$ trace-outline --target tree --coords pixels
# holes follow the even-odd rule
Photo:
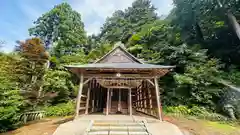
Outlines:
[[[237,29],[237,25],[238,25],[236,21],[231,14],[235,14],[235,15],[239,14],[238,7],[239,9],[239,4],[235,0],[225,1],[225,3],[221,3],[217,0],[209,1],[185,0],[175,0],[174,2],[175,8],[172,12],[168,18],[171,18],[171,22],[173,26],[176,30],[180,31],[181,35],[181,39],[190,45],[200,44],[201,48],[208,49],[208,53],[211,57],[218,58],[225,63],[225,68],[228,69],[233,64],[239,65],[238,57],[240,56],[238,44],[240,44],[240,40],[239,40],[237,35],[235,33],[237,32],[233,28]]]
[[[106,40],[110,41],[110,43],[121,41],[126,44],[127,40],[131,37],[131,35],[139,31],[144,24],[147,24],[152,22],[158,19],[156,12],[156,8],[151,4],[150,0],[137,0],[132,3],[132,6],[128,8],[124,11],[119,10],[113,13],[112,17],[108,17],[106,21],[101,29],[100,37]]]
[[[43,77],[46,71],[46,65],[49,58],[49,54],[46,51],[42,41],[38,38],[31,38],[33,39],[28,39],[24,42],[18,41],[19,47],[18,45],[18,50],[20,57],[16,63],[15,71],[16,77],[16,83],[17,81],[22,94],[25,98],[28,105],[31,109],[35,110],[38,104],[40,104],[45,101],[45,99],[47,94],[42,92],[43,78]]]
[[[236,10],[238,10],[236,5],[238,5],[239,4],[237,0],[224,1],[222,2],[219,0],[217,0],[217,4],[220,6],[218,7],[224,11],[227,16],[229,21],[229,24],[235,32],[239,39],[240,41],[240,26],[236,18],[233,14],[232,12],[236,12]],[[238,13],[240,12],[238,11],[237,11]],[[232,10],[234,11],[231,11]]]
[[[216,109],[216,105],[220,98],[221,88],[217,81],[218,75],[218,68],[219,68],[217,60],[213,59],[208,59],[206,52],[206,50],[200,49],[196,46],[190,47],[182,42],[180,38],[179,33],[172,32],[172,29],[169,24],[165,21],[156,21],[151,24],[146,25],[142,27],[141,31],[132,36],[129,41],[129,50],[139,57],[143,59],[149,63],[153,63],[163,65],[176,65],[175,72],[171,73],[165,77],[162,78],[160,83],[162,87],[163,101],[165,105],[176,105],[183,104],[189,106],[193,104],[197,104],[208,108],[214,110]]]
[[[1,58],[0,67],[0,132],[3,132],[11,129],[15,129],[18,125],[19,124],[18,119],[22,110],[20,110],[23,105],[24,104],[23,99],[20,95],[20,93],[18,87],[16,87],[16,82],[14,82],[15,75],[14,75],[12,71],[13,71],[15,66],[14,65],[16,60],[13,56],[2,53],[0,53],[0,60]]]
[[[71,75],[69,72],[62,70],[49,70],[44,77],[44,82],[43,89],[45,93],[57,93],[57,94],[54,98],[50,99],[50,103],[53,104],[61,103],[64,102],[68,102],[71,96],[73,97],[74,95],[74,86],[71,80],[72,80]]]
[[[35,26],[34,27],[29,29],[30,36],[31,35],[36,36],[42,39],[48,49],[50,44],[53,45],[52,48],[52,52],[55,56],[60,57],[66,54],[70,54],[75,52],[85,45],[87,40],[86,33],[84,30],[84,25],[81,19],[81,15],[77,12],[72,9],[70,5],[66,3],[63,3],[56,6],[51,10],[40,17],[34,22]]]

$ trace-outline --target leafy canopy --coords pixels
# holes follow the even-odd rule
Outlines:
[[[34,27],[29,29],[30,36],[31,35],[36,36],[42,39],[44,42],[47,48],[49,48],[51,44],[52,46],[52,52],[55,56],[60,57],[66,54],[70,54],[77,51],[86,44],[87,39],[85,30],[84,29],[84,25],[81,19],[81,15],[78,12],[74,11],[68,3],[63,3],[56,6],[51,10],[40,17],[34,22],[35,26]]]

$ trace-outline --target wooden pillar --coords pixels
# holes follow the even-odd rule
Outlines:
[[[80,80],[78,93],[76,107],[75,114],[75,118],[77,118],[79,114],[80,105],[81,103],[81,99],[83,87],[83,81],[84,77],[83,79],[83,74],[80,75]]]
[[[131,88],[129,88],[129,103],[128,108],[129,106],[129,113],[131,117],[132,115],[132,101]]]
[[[163,121],[162,120],[162,114],[161,116],[162,113],[160,100],[160,96],[159,92],[160,94],[159,89],[158,80],[155,76],[154,80],[156,93],[157,107],[158,107],[157,112],[159,120]]]
[[[109,105],[108,112],[111,113],[112,101],[113,89],[110,89],[109,94]]]
[[[139,108],[139,91],[138,87],[136,91],[137,97],[136,106],[136,110],[140,109]]]
[[[87,96],[86,105],[85,114],[88,114],[89,104],[90,96],[90,92],[91,90],[90,85],[88,89]]]
[[[102,93],[102,87],[100,88],[99,101],[99,112],[101,110],[102,106],[102,95],[103,91]]]
[[[142,86],[139,90],[139,100],[140,98],[139,103],[140,107],[139,105],[140,109],[139,107],[140,111],[142,111]]]
[[[145,88],[146,88],[145,86],[143,92],[144,102],[144,113],[147,113],[147,102],[146,89]]]
[[[148,94],[149,102],[150,114],[153,115],[152,110],[153,109],[152,106],[152,97],[151,90],[148,86],[147,90],[148,88]]]
[[[106,109],[106,115],[110,114],[109,113],[109,105],[110,93],[110,89],[108,87],[107,92],[107,96]]]
[[[118,104],[118,111],[121,111],[121,89],[119,89],[119,93]]]
[[[93,96],[92,94],[92,112],[96,111],[95,110],[95,93],[96,89],[93,89],[92,92]]]
[[[95,111],[98,111],[98,106],[99,98],[98,100],[99,96],[99,92],[100,86],[99,88],[96,92],[96,105],[95,109],[96,107]]]

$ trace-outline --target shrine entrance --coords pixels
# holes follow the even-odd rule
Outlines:
[[[108,113],[113,114],[128,114],[128,89],[111,89],[110,94],[111,92],[110,97],[110,104],[109,108],[110,112]]]

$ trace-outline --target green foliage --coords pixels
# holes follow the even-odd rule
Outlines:
[[[69,72],[62,70],[48,70],[44,77],[44,81],[43,90],[46,94],[47,92],[51,93],[55,93],[57,95],[53,97],[55,98],[50,99],[52,104],[62,103],[63,102],[67,102],[74,93],[74,86],[71,80],[72,80],[71,75]]]
[[[124,43],[126,43],[129,37],[133,34],[139,31],[143,25],[151,23],[156,20],[157,20],[156,8],[152,5],[150,0],[135,0],[132,4],[132,6],[127,8],[125,11],[118,10],[113,13],[112,17],[107,18],[106,21],[101,29],[100,37],[105,40],[107,40],[111,42],[112,43],[117,42],[120,40]]]
[[[194,116],[198,118],[210,120],[215,121],[224,121],[228,120],[227,118],[223,116],[216,113],[214,113],[210,111],[203,107],[195,106],[189,107],[181,105],[179,106],[172,106],[164,107],[163,110],[165,113],[175,115],[182,116],[180,115],[185,116]]]
[[[81,64],[88,63],[88,61],[87,57],[84,52],[83,50],[80,51],[74,54],[69,55],[65,55],[60,58],[61,63],[66,64],[70,64],[68,65],[75,64]]]
[[[217,64],[215,60],[211,60],[199,65],[187,66],[184,74],[178,74],[174,75],[174,77],[178,85],[178,89],[188,89],[186,91],[189,97],[187,99],[190,103],[202,105],[206,105],[212,109],[213,109],[217,108],[216,104],[220,98],[221,91],[220,86],[218,89],[218,83],[216,79],[217,74],[218,76],[218,71],[216,67]]]
[[[28,104],[25,106],[31,110],[35,110],[38,104],[42,104],[45,100],[46,96],[42,91],[43,77],[46,71],[46,66],[49,56],[43,45],[42,41],[38,38],[32,38],[22,42],[18,42],[19,46],[17,47],[19,48],[18,53],[20,57],[17,60],[14,64],[16,66],[14,67],[15,83],[16,81],[21,92],[21,95],[25,97],[25,102]]]
[[[11,70],[12,70],[14,66],[13,64],[15,60],[13,56],[4,54],[1,53],[0,56],[1,61],[0,64],[0,132],[4,132],[4,131],[16,128],[19,124],[18,121],[19,116],[21,112],[20,108],[23,106],[23,99],[20,95],[18,88],[17,89],[16,84],[13,79],[14,79],[14,75],[13,75]]]
[[[64,103],[58,104],[54,106],[49,106],[44,108],[44,109],[46,116],[68,116],[73,114],[74,112],[75,104],[71,101],[67,102],[69,103]]]
[[[86,58],[87,58],[89,62],[93,62],[99,58],[100,58],[104,55],[109,51],[112,49],[112,45],[107,42],[102,42],[104,43],[100,43],[98,47],[95,48],[90,51]]]
[[[229,68],[231,69],[227,72],[222,72],[221,77],[223,78],[221,79],[227,80],[234,84],[238,86],[240,86],[240,73],[239,68],[238,70],[235,66],[234,68]]]
[[[84,30],[84,25],[81,19],[81,15],[77,12],[72,9],[70,5],[66,3],[63,3],[56,6],[51,10],[40,17],[34,22],[35,26],[34,27],[29,29],[30,36],[31,35],[33,35],[39,37],[44,41],[46,46],[49,47],[48,45],[53,43],[53,54],[57,56],[58,57],[60,57],[64,55],[68,55],[78,51],[79,49],[85,45],[87,40],[86,33]]]
[[[238,2],[234,0],[222,1],[224,0],[198,1],[200,0],[174,0],[175,9],[172,12],[168,18],[170,18],[172,26],[181,33],[181,37],[185,43],[186,42],[191,45],[200,44],[202,48],[208,49],[208,52],[212,58],[213,57],[218,58],[226,64],[225,67],[227,68],[234,64],[240,65],[238,58],[240,57],[239,48],[240,41],[236,33],[239,33],[239,25],[236,20],[239,20],[239,6],[240,6]]]
[[[214,120],[226,120],[226,118],[214,112],[221,111],[229,115],[240,117],[239,98],[238,92],[227,89],[217,81],[222,79],[230,81],[235,84],[240,84],[240,73],[238,69],[240,53],[239,47],[240,41],[237,35],[239,31],[237,23],[240,5],[234,0],[223,1],[221,0],[210,1],[188,0],[174,0],[174,8],[165,20],[160,20],[156,13],[156,8],[151,4],[150,0],[135,0],[130,7],[123,11],[119,10],[114,12],[112,16],[107,18],[106,21],[102,27],[99,35],[86,36],[80,14],[73,10],[69,4],[63,3],[56,6],[51,10],[41,16],[34,22],[35,26],[29,29],[30,35],[38,37],[41,39],[35,38],[29,39],[24,42],[19,42],[18,55],[7,55],[0,52],[0,132],[15,128],[18,124],[17,120],[21,113],[30,110],[36,110],[43,105],[47,116],[65,116],[74,114],[74,103],[69,101],[76,97],[76,88],[74,85],[78,80],[77,76],[73,76],[63,68],[63,65],[90,63],[100,58],[112,49],[114,43],[120,40],[124,43],[129,51],[134,55],[148,63],[163,65],[176,65],[174,71],[161,78],[160,84],[163,103],[165,105],[164,110],[168,113],[174,113],[182,115],[189,115]],[[50,56],[46,50],[49,49],[52,55],[51,59],[50,68],[47,72],[46,64]],[[219,101],[222,108],[218,110]],[[56,106],[45,106],[49,103]],[[233,64],[236,68],[231,68]],[[224,72],[219,72],[220,68]]]
[[[221,88],[218,83],[218,77],[219,73],[218,68],[219,68],[217,59],[208,59],[206,52],[206,50],[200,49],[197,45],[190,47],[186,44],[182,44],[178,34],[172,34],[172,30],[166,21],[157,21],[151,24],[149,24],[144,26],[140,32],[132,36],[129,41],[130,50],[133,54],[137,55],[141,58],[150,63],[166,65],[176,65],[175,72],[166,77],[161,78],[161,85],[163,88],[163,100],[164,104],[171,105],[186,104],[184,105],[197,104],[202,105],[212,109],[216,109],[216,104],[220,98]]]

